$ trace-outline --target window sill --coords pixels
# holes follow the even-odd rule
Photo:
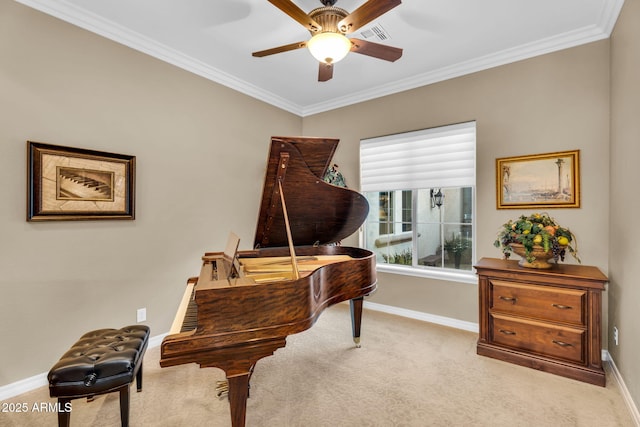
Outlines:
[[[452,281],[477,285],[478,281],[477,275],[472,271],[438,270],[417,268],[399,265],[381,264],[377,264],[376,269],[379,272],[397,274],[441,280],[448,281]]]

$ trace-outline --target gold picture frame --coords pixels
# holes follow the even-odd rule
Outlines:
[[[120,219],[131,220],[135,219],[135,156],[119,154],[27,141],[27,168],[28,172],[27,183],[27,221],[78,220],[109,220]]]
[[[496,159],[497,209],[530,208],[580,208],[580,200],[579,149],[570,151],[557,152]]]

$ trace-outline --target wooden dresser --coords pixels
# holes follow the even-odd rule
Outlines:
[[[518,267],[518,261],[488,258],[482,258],[475,266],[479,279],[479,336],[477,347],[478,354],[552,373],[605,387],[605,374],[601,358],[602,343],[601,334],[601,296],[608,279],[598,268],[590,266],[559,264],[547,270]]]

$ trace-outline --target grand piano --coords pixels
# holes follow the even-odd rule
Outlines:
[[[353,338],[359,348],[363,298],[376,290],[375,256],[370,250],[341,246],[339,242],[356,231],[365,220],[369,207],[365,198],[353,190],[328,184],[323,180],[338,143],[337,139],[292,137],[272,137],[253,250],[238,251],[239,239],[232,233],[223,252],[205,252],[200,275],[189,279],[169,334],[162,341],[160,367],[197,362],[201,367],[218,367],[226,373],[232,427],[244,427],[250,378],[256,362],[286,345],[286,336],[310,329],[325,308],[343,301],[350,301]]]

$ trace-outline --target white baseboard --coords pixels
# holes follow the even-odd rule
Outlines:
[[[25,393],[40,387],[48,385],[48,382],[47,378],[48,372],[46,372],[0,387],[0,401]]]
[[[364,306],[372,310],[393,314],[405,317],[451,327],[472,332],[479,332],[479,325],[476,323],[463,321],[416,311],[390,306],[365,301]],[[602,360],[611,366],[613,373],[613,377],[619,385],[624,400],[636,425],[640,427],[640,414],[637,407],[630,394],[619,371],[616,366],[608,350],[602,349]]]
[[[436,324],[455,328],[471,332],[479,332],[479,325],[476,323],[464,321],[436,315],[390,306],[364,301],[364,307],[372,310],[428,322]],[[0,401],[5,400],[41,387],[48,385],[47,377],[48,371],[4,386],[0,387]],[[602,354],[603,361],[609,363],[612,369],[613,377],[619,385],[625,402],[636,425],[640,427],[640,413],[628,390],[624,381],[611,356],[608,351],[603,349]],[[163,339],[167,334],[165,333],[150,338],[148,346],[150,348],[156,347],[161,344]]]
[[[478,323],[463,321],[456,319],[401,308],[364,301],[364,307],[372,310],[414,319],[463,330],[471,332],[479,333],[479,327]]]
[[[606,360],[609,364],[611,368],[613,373],[613,377],[620,387],[622,396],[629,410],[633,420],[636,426],[640,427],[640,413],[628,390],[620,372],[619,371],[613,359],[610,354],[607,350],[602,350],[606,353],[606,357],[603,357],[603,360]]]
[[[168,333],[168,332],[163,334],[152,337],[149,340],[148,348],[153,348],[161,345],[162,341]]]
[[[28,378],[0,387],[0,401],[8,399],[44,386],[48,386],[48,378],[47,380],[48,371]],[[152,348],[160,345],[163,338],[168,334],[164,334],[149,338],[148,348]]]

